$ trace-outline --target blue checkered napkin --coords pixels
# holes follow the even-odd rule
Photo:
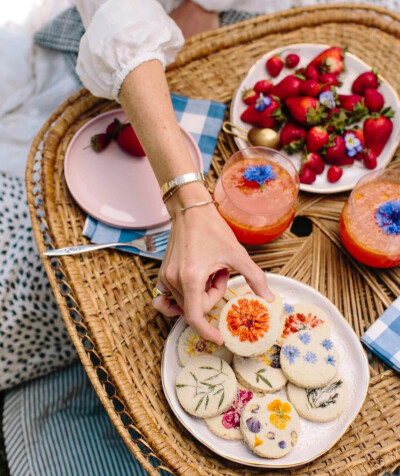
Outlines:
[[[400,296],[392,304],[374,323],[361,338],[364,345],[377,355],[387,364],[395,370],[400,373]]]
[[[175,94],[171,94],[171,98],[178,122],[194,139],[197,143],[201,152],[203,160],[204,170],[207,173],[210,167],[217,140],[223,121],[226,105],[218,102],[207,100],[196,100]],[[146,234],[155,233],[159,229],[141,230],[129,230],[117,228],[103,224],[88,216],[85,223],[83,234],[94,243],[125,242],[137,238]],[[143,256],[152,258],[162,260],[163,256],[163,252],[159,253],[145,253],[140,251],[133,247],[121,247],[120,249]]]

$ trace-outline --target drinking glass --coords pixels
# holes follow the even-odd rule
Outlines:
[[[400,264],[400,169],[386,169],[370,172],[360,179],[353,190],[342,210],[339,227],[341,239],[345,247],[355,259],[366,265],[378,268],[387,268],[396,266]]]
[[[220,213],[227,222],[240,242],[244,244],[263,244],[278,238],[286,229],[292,221],[295,213],[299,188],[299,179],[297,171],[292,162],[280,153],[272,149],[261,147],[250,147],[238,151],[227,161],[216,184],[214,192],[214,198],[218,204],[218,209]]]

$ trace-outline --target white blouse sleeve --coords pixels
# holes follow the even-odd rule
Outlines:
[[[85,87],[90,90],[93,95],[117,100],[121,85],[128,73],[144,62],[155,59],[160,61],[164,67],[173,62],[177,53],[183,45],[184,41],[181,31],[156,0],[76,0],[75,2],[85,27],[86,31],[81,40],[80,44],[76,71]]]

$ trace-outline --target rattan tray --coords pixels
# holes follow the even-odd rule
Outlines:
[[[114,424],[128,447],[151,475],[159,474],[160,467],[174,475],[254,475],[260,471],[236,465],[216,456],[191,437],[174,419],[161,390],[160,363],[163,344],[172,324],[152,309],[150,291],[156,279],[159,263],[115,251],[105,250],[79,256],[43,261],[68,330],[94,387]],[[172,91],[190,96],[229,102],[235,89],[252,64],[267,51],[287,44],[298,43],[348,44],[349,50],[386,75],[386,79],[400,92],[399,66],[400,62],[400,16],[379,8],[347,5],[337,5],[292,10],[284,13],[261,17],[192,38],[167,73]],[[263,269],[295,278],[316,288],[333,301],[360,336],[400,293],[400,268],[377,272],[357,264],[343,251],[338,234],[338,219],[346,194],[328,197],[302,194],[297,215],[312,221],[312,234],[300,237],[289,231],[273,243],[250,251],[254,259]],[[66,187],[63,172],[64,155],[70,140],[79,127],[97,114],[116,107],[114,103],[93,97],[84,89],[67,101],[52,115],[35,138],[29,155],[26,177],[33,227],[40,253],[51,243],[55,248],[85,242],[82,232],[85,216],[72,199]],[[271,472],[267,474],[334,474],[369,475],[390,472],[400,463],[400,378],[370,355],[372,378],[367,398],[360,414],[339,442],[327,453],[305,467],[287,471]],[[224,162],[235,149],[232,139],[221,133],[210,173],[211,189]],[[400,167],[400,157],[398,153],[390,165]]]

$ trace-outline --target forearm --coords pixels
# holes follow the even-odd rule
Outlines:
[[[144,63],[128,74],[122,85],[119,97],[120,102],[126,113],[147,155],[160,186],[171,179],[184,174],[197,171],[183,137],[175,116],[165,75],[162,66],[159,61],[154,60]],[[177,209],[203,200],[210,199],[207,191],[202,183],[193,183],[180,188],[167,203],[167,208],[172,216]]]

